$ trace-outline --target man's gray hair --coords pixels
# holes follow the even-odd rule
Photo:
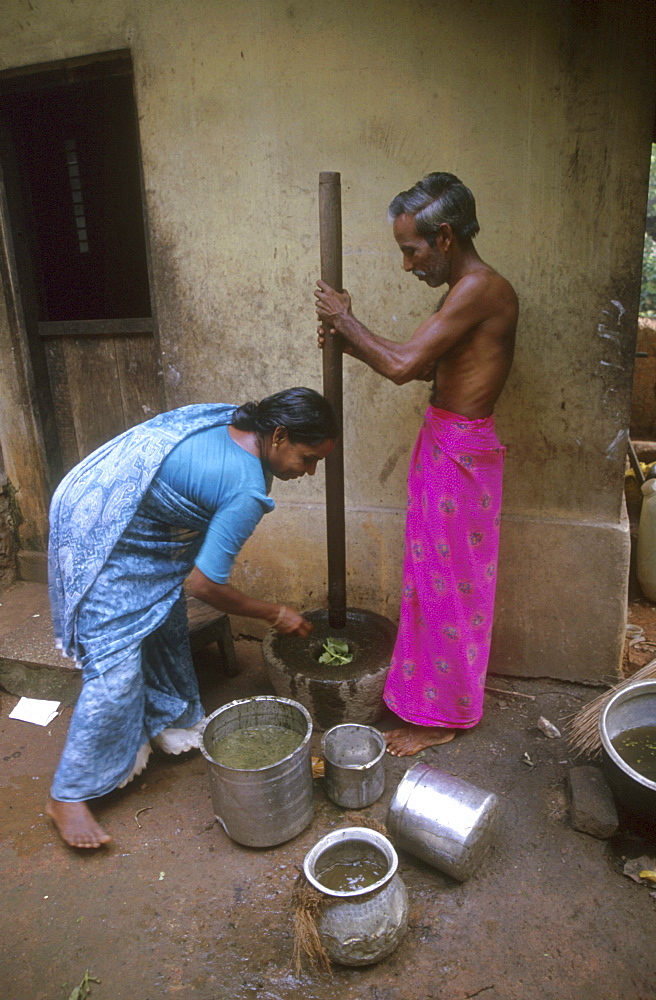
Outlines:
[[[397,195],[390,204],[388,212],[388,219],[391,223],[402,214],[413,215],[417,231],[429,245],[434,246],[440,224],[448,223],[459,240],[463,241],[473,239],[478,233],[480,228],[476,216],[476,206],[473,194],[455,175],[448,173],[436,172],[428,175],[408,190]]]

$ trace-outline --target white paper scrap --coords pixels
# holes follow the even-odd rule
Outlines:
[[[20,720],[43,726],[49,725],[57,715],[57,711],[61,703],[57,701],[21,697],[17,704],[9,714],[9,718]]]

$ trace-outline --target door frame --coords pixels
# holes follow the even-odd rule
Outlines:
[[[46,377],[46,359],[43,341],[39,335],[35,288],[32,280],[29,254],[21,249],[12,225],[5,172],[6,159],[0,159],[0,276],[6,305],[8,328],[17,393],[11,405],[11,432],[5,441],[4,456],[9,476],[17,490],[17,497],[23,521],[19,529],[21,548],[46,552],[48,532],[47,512],[51,496],[62,475],[62,461],[55,419],[53,397]],[[9,93],[33,88],[36,77],[40,75],[56,83],[58,77],[61,84],[118,73],[130,75],[137,139],[136,143],[154,346],[159,363],[158,370],[162,408],[166,402],[161,370],[161,357],[142,156],[133,64],[130,49],[120,49],[0,71],[0,92]]]

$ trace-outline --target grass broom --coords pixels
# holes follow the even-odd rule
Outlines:
[[[636,681],[656,678],[656,657],[631,676],[613,686],[590,702],[577,712],[566,725],[568,729],[567,741],[576,756],[584,755],[593,758],[600,756],[602,747],[599,731],[599,720],[602,709],[612,694]]]

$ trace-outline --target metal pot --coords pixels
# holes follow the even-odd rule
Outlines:
[[[385,786],[384,760],[386,749],[385,739],[380,732],[372,727],[355,724],[342,724],[327,731],[322,740],[322,748],[325,764],[325,791],[331,800],[342,807],[359,809],[371,805],[381,796]]]
[[[209,715],[201,735],[200,748],[207,763],[214,813],[228,835],[238,843],[253,847],[265,847],[277,845],[297,835],[311,822],[313,811],[313,786],[310,749],[312,723],[309,713],[301,704],[288,699],[269,696],[259,696],[230,702]],[[240,769],[219,764],[208,752],[217,741],[237,730],[257,726],[280,726],[293,730],[302,736],[302,741],[296,750],[275,764],[255,769]]]
[[[466,881],[479,866],[491,843],[495,830],[499,809],[497,796],[420,761],[408,770],[399,784],[390,804],[386,827],[396,845],[460,881]]]
[[[376,963],[393,952],[407,931],[408,901],[405,885],[397,873],[398,857],[390,841],[380,833],[364,827],[351,827],[331,832],[322,838],[305,857],[303,867],[306,878],[324,896],[324,904],[317,922],[319,937],[330,959],[337,963],[348,966],[364,966]],[[378,881],[366,887],[345,891],[329,889],[321,881],[321,874],[334,864],[347,864],[373,857],[384,868],[384,874]]]
[[[656,783],[636,771],[622,759],[612,744],[612,740],[627,730],[639,727],[656,725],[656,679],[634,682],[617,690],[605,703],[599,718],[599,731],[603,749],[603,767],[610,786],[617,800],[630,812],[639,817],[652,820],[656,819]]]

